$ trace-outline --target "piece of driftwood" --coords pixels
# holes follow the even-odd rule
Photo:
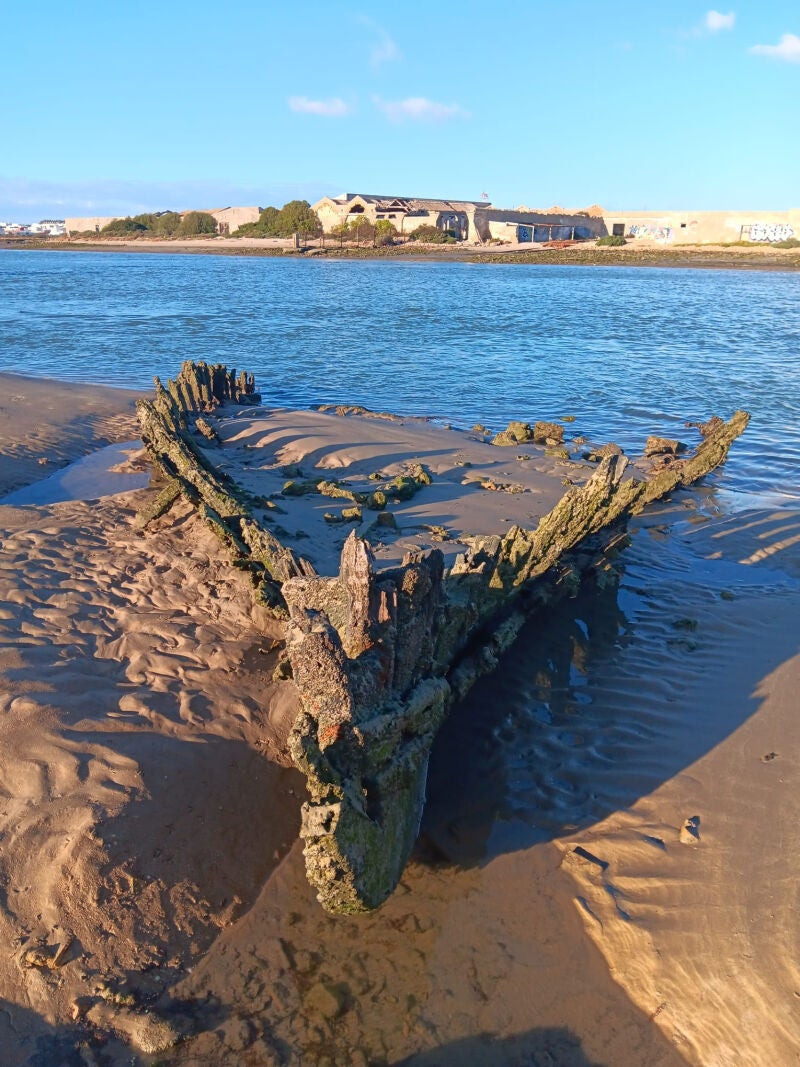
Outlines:
[[[378,907],[396,887],[417,835],[424,805],[428,761],[434,738],[451,705],[463,696],[513,642],[529,614],[552,599],[573,592],[587,572],[607,577],[609,552],[624,539],[626,521],[650,503],[695,482],[723,462],[732,442],[744,431],[750,416],[740,411],[727,423],[715,418],[702,426],[703,440],[693,454],[670,454],[670,464],[626,478],[627,457],[609,448],[584,486],[569,488],[533,530],[515,526],[504,535],[465,538],[467,549],[446,572],[441,550],[407,555],[399,566],[376,570],[369,543],[354,532],[346,539],[337,577],[319,577],[309,562],[295,556],[256,520],[242,491],[214,471],[192,431],[191,417],[225,377],[198,371],[185,363],[178,380],[165,390],[157,380],[155,400],[138,402],[143,438],[153,458],[230,547],[239,564],[252,569],[257,596],[276,613],[288,613],[287,652],[302,708],[288,741],[293,760],[306,777],[310,798],[303,806],[301,831],[308,877],[325,909],[333,913],[352,913]],[[254,396],[252,379],[245,377],[246,397]],[[549,440],[550,424],[541,424],[541,437]]]

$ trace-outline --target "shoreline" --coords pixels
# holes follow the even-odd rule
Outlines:
[[[190,240],[72,240],[32,242],[0,239],[0,252],[8,250],[193,255],[218,255],[236,257],[288,257],[294,259],[365,260],[412,262],[457,262],[473,264],[506,264],[718,269],[800,272],[800,250],[740,245],[718,245],[665,247],[637,242],[621,247],[599,247],[589,241],[566,248],[537,247],[528,249],[516,247],[486,249],[479,246],[437,245],[409,245],[358,248],[313,247],[297,250],[289,240],[219,237]]]
[[[134,404],[139,391],[100,384],[72,382],[0,371],[0,497],[45,479],[76,460],[105,445],[127,441],[138,436]]]

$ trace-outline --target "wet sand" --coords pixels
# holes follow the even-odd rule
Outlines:
[[[0,498],[17,488],[45,478],[93,449],[109,443],[129,440],[137,436],[134,402],[137,395],[134,391],[97,386],[54,382],[45,378],[34,378],[0,372]]]
[[[7,1065],[65,1062],[82,1041],[84,1062],[206,1064],[524,1064],[629,1067],[793,1062],[799,999],[795,925],[800,849],[796,695],[800,674],[796,621],[800,614],[800,514],[790,509],[743,513],[723,522],[694,504],[665,505],[638,523],[620,596],[579,598],[541,624],[533,620],[501,666],[446,723],[432,759],[428,807],[419,844],[398,890],[379,912],[348,920],[324,915],[305,880],[298,831],[303,779],[287,764],[284,741],[295,711],[294,686],[270,680],[280,648],[280,625],[262,633],[245,579],[226,563],[211,533],[183,506],[141,536],[133,524],[148,489],[88,500],[0,508],[0,729],[0,931],[10,950],[0,958],[0,1050]],[[2,471],[12,486],[27,474],[31,450],[50,447],[53,462],[64,461],[60,386],[51,386],[53,406],[32,419],[10,404],[3,432],[25,448],[5,444]],[[288,443],[273,462],[328,459],[301,434]],[[332,417],[342,432],[339,454],[354,457],[353,419]],[[145,1052],[171,1033],[184,1039],[168,1053]],[[58,967],[36,966],[30,951],[51,959],[65,945]],[[267,448],[263,429],[249,427],[247,442]],[[69,448],[93,448],[94,428]]]

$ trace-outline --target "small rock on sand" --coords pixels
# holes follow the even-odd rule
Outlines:
[[[168,1022],[151,1013],[139,1013],[126,1009],[116,1009],[106,1004],[97,1004],[86,1013],[88,1021],[100,1029],[113,1031],[141,1052],[151,1056],[166,1051],[174,1046],[181,1035]]]

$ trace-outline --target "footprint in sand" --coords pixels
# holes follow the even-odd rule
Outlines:
[[[700,817],[695,815],[685,820],[680,832],[680,842],[684,844],[695,845],[699,843],[700,837],[699,826],[700,828]]]

